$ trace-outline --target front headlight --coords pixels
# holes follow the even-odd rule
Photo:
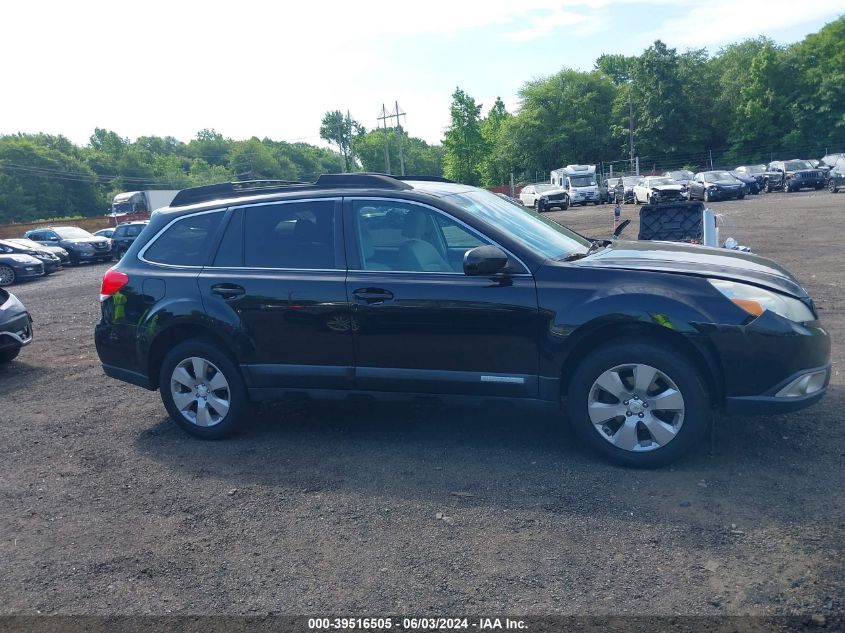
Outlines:
[[[12,255],[11,258],[12,260],[17,262],[26,264],[31,263],[31,257],[27,255]]]
[[[797,299],[766,290],[755,286],[718,279],[708,279],[710,284],[736,305],[752,316],[760,316],[764,311],[768,310],[794,322],[802,323],[815,320],[815,316],[807,306]]]

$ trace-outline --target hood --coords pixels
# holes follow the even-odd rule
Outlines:
[[[10,265],[19,265],[23,264],[26,265],[41,264],[40,260],[32,256],[24,253],[13,253],[9,254],[0,254],[0,263],[4,263]],[[27,260],[25,261],[19,261],[24,258]]]
[[[721,248],[692,245],[674,242],[636,241],[613,241],[607,248],[571,263],[576,266],[589,267],[617,268],[687,274],[705,277],[713,277],[759,285],[800,298],[808,298],[807,293],[788,271],[773,261],[753,254]]]
[[[544,191],[539,194],[540,197],[552,197],[560,195],[564,195],[568,192],[564,189],[559,187],[557,188]]]
[[[651,186],[651,189],[657,191],[677,191],[679,192],[684,190],[683,186],[679,184],[672,185],[657,185]]]

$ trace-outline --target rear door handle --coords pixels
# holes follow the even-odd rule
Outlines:
[[[391,300],[394,298],[393,293],[388,290],[377,288],[361,288],[353,291],[354,296],[359,300],[367,303],[368,304],[376,304]]]
[[[223,284],[218,284],[211,287],[211,293],[226,299],[233,299],[241,296],[245,294],[245,290],[241,285],[225,283]]]

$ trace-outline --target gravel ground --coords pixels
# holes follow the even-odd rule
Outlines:
[[[168,420],[157,395],[104,377],[91,338],[98,315],[97,289],[105,266],[85,266],[12,289],[34,314],[37,340],[0,374],[0,614],[386,614],[761,614],[841,614],[845,605],[843,559],[843,466],[845,383],[843,367],[845,251],[836,233],[845,213],[845,195],[805,192],[762,196],[713,205],[728,216],[731,235],[791,268],[815,298],[834,340],[834,375],[827,398],[811,409],[793,415],[723,419],[709,442],[672,468],[643,472],[606,465],[579,445],[561,418],[511,409],[345,404],[269,404],[241,435],[225,442],[202,442],[186,436]],[[608,236],[613,221],[610,205],[553,212],[551,216],[589,235]],[[635,218],[636,207],[627,205],[622,216]],[[636,236],[636,220],[625,235]]]

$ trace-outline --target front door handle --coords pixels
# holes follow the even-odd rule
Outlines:
[[[377,304],[392,300],[394,296],[393,293],[388,290],[377,288],[361,288],[353,291],[353,295],[359,300],[367,303],[368,304]]]
[[[217,295],[225,299],[233,299],[241,296],[245,294],[245,290],[241,285],[226,283],[211,286],[211,293]]]

